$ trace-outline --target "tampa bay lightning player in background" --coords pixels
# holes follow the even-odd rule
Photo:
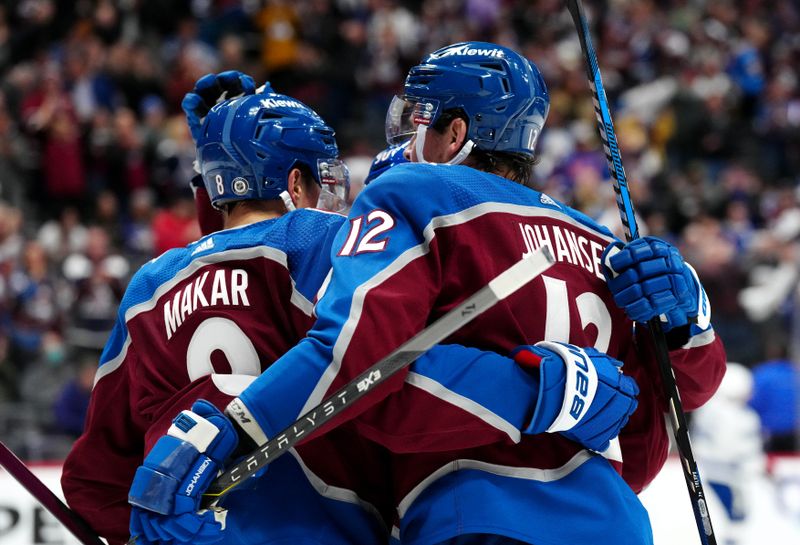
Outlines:
[[[386,121],[389,142],[410,140],[405,151],[409,164],[396,165],[379,176],[356,198],[345,225],[333,241],[332,276],[315,309],[318,319],[308,336],[274,363],[235,399],[228,414],[250,437],[269,437],[291,424],[298,415],[353,378],[535,248],[548,244],[558,261],[548,272],[452,336],[449,341],[511,354],[526,372],[519,381],[532,386],[533,405],[521,423],[514,420],[519,397],[497,389],[491,365],[481,373],[459,373],[459,365],[417,366],[384,383],[349,413],[361,435],[394,451],[390,467],[396,514],[392,538],[406,544],[647,544],[653,542],[647,514],[635,494],[653,478],[665,461],[668,443],[663,415],[665,411],[647,335],[632,323],[663,315],[682,399],[689,410],[709,399],[724,373],[725,353],[709,322],[702,286],[676,250],[659,239],[649,238],[625,245],[593,220],[529,187],[536,141],[547,117],[548,95],[537,66],[510,49],[493,44],[471,42],[452,45],[432,53],[408,73],[403,94],[392,105]],[[176,444],[168,454],[190,470],[177,475],[189,479],[200,458]],[[230,421],[192,419],[195,424],[222,435],[232,428]],[[131,490],[136,500],[149,499],[157,488],[143,479]],[[156,521],[162,530],[190,513],[169,509]],[[604,448],[626,421],[619,436],[622,454]],[[223,540],[224,529],[206,526],[208,541],[216,528]],[[641,390],[635,413],[636,384],[624,375],[633,377]],[[168,538],[190,542],[170,530]]]

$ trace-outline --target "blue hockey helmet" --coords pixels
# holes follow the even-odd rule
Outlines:
[[[283,197],[288,188],[288,175],[291,169],[301,164],[307,167],[322,190],[320,206],[338,212],[344,209],[349,185],[349,176],[346,166],[337,158],[338,152],[334,131],[311,109],[299,101],[284,95],[273,93],[264,93],[237,98],[217,104],[210,111],[204,120],[202,133],[197,142],[198,160],[205,186],[214,207],[241,200],[269,200],[283,198],[289,208],[292,202]]]
[[[468,151],[473,146],[481,150],[511,152],[532,155],[549,110],[549,98],[545,83],[537,67],[529,60],[512,50],[496,44],[481,42],[462,42],[445,47],[428,55],[421,63],[410,70],[405,82],[403,96],[394,98],[387,114],[386,125],[387,141],[391,144],[401,143],[415,134],[424,136],[424,128],[434,124],[445,111],[459,109],[468,117]]]

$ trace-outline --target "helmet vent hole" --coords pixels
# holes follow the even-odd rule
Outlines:
[[[510,87],[508,79],[504,78],[501,79],[501,80],[504,92],[509,93],[510,91]]]
[[[258,140],[260,139],[263,132],[264,126],[265,125],[260,125],[258,126],[257,126],[254,137],[257,141]]]
[[[486,62],[488,63],[482,63],[478,64],[483,68],[500,72],[504,72],[504,69],[502,64],[498,63]]]
[[[259,159],[266,160],[268,156],[267,154],[261,151],[256,151],[256,155]]]
[[[496,108],[495,107],[495,112],[499,112],[498,113],[505,111],[507,109],[507,105],[503,105]]]

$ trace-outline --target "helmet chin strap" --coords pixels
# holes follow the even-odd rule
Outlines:
[[[417,162],[422,163],[429,163],[424,157],[423,151],[427,126],[420,124],[417,129],[416,135],[415,148]],[[457,154],[451,159],[445,163],[440,164],[453,165],[457,165],[462,163],[472,150],[474,146],[474,143],[471,139],[466,141]]]
[[[296,210],[295,206],[288,191],[289,190],[285,190],[278,195],[282,200],[287,210],[287,211],[291,211]]]

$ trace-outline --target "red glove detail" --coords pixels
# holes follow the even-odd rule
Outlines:
[[[519,350],[513,357],[515,362],[522,367],[528,370],[538,370],[542,359],[540,356],[528,350]]]

